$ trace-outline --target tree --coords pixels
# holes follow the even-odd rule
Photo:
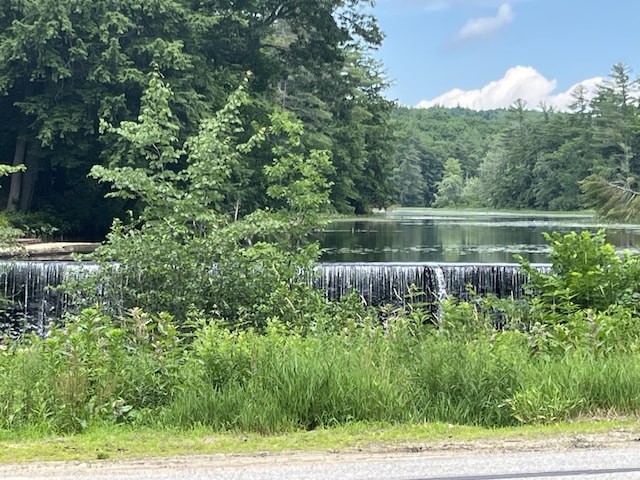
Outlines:
[[[444,165],[448,158],[455,158],[460,161],[463,179],[478,176],[480,163],[490,149],[492,136],[500,129],[503,122],[503,114],[497,111],[487,112],[477,112],[466,109],[448,109],[440,107],[434,107],[426,109],[412,109],[399,107],[393,112],[392,119],[397,135],[397,148],[394,156],[396,167],[394,175],[394,183],[405,199],[409,195],[418,203],[417,196],[423,196],[418,205],[432,205],[435,199],[438,182],[442,180]],[[419,191],[412,191],[413,185],[419,186]],[[423,181],[418,183],[418,171]]]
[[[487,196],[483,189],[482,183],[479,177],[468,177],[465,181],[460,197],[460,206],[481,208],[487,206]]]
[[[503,132],[502,141],[507,163],[500,182],[500,195],[499,206],[503,208],[535,208],[535,202],[532,188],[533,180],[533,172],[539,151],[534,123],[526,112],[526,102],[518,99],[508,110],[508,123]]]
[[[638,98],[634,97],[633,93],[636,89],[637,81],[631,80],[631,69],[623,64],[617,64],[612,67],[612,71],[608,79],[598,86],[596,94],[591,103],[594,130],[593,141],[594,147],[601,153],[602,163],[596,166],[596,172],[611,180],[626,176],[632,171],[638,171],[640,166],[636,157],[636,153],[640,147],[638,136],[640,125],[638,121]]]
[[[334,120],[329,130],[333,139],[332,158],[335,168],[335,175],[331,177],[333,184],[332,201],[339,211],[348,212],[365,213],[373,207],[385,207],[391,202],[393,195],[390,179],[393,168],[392,158],[395,139],[389,124],[393,104],[384,98],[382,92],[388,85],[378,63],[367,55],[357,50],[348,57],[348,62],[339,75],[345,79],[342,91],[337,89],[332,104],[332,116]]]
[[[399,143],[396,155],[397,166],[394,170],[394,175],[393,180],[398,191],[398,199],[401,206],[418,207],[425,206],[425,196],[427,184],[421,168],[420,153],[420,146],[417,138],[410,138],[405,141]]]
[[[584,202],[585,206],[590,208],[594,208],[601,217],[609,220],[632,223],[640,221],[640,192],[636,181],[621,182],[609,181],[599,175],[593,174],[580,181],[580,187],[586,198]]]
[[[538,128],[538,139],[539,153],[533,171],[533,191],[537,208],[548,210],[574,210],[582,207],[578,182],[588,175],[594,163],[594,153],[590,143],[592,134],[588,117],[579,111],[573,115],[562,112],[555,112],[545,116]],[[582,90],[578,89],[573,95],[581,95]],[[580,109],[585,108],[583,104],[575,106]]]
[[[497,208],[504,208],[505,202],[503,181],[504,173],[507,168],[508,160],[505,150],[501,145],[501,140],[499,137],[493,139],[494,148],[491,148],[481,163],[479,171],[479,180],[484,197],[483,205],[488,207]]]
[[[121,0],[73,0],[66,2],[40,0],[36,2],[4,2],[0,32],[0,102],[11,114],[7,136],[13,139],[13,165],[27,164],[26,174],[13,174],[8,194],[7,210],[29,211],[35,201],[41,209],[47,201],[62,200],[57,206],[74,211],[73,204],[80,204],[93,221],[100,217],[95,201],[100,191],[95,191],[92,198],[80,198],[81,192],[87,193],[85,177],[91,165],[100,162],[100,145],[97,134],[98,121],[100,117],[115,121],[129,117],[135,112],[147,73],[153,64],[162,67],[166,75],[177,77],[194,68],[195,56],[185,51],[189,40],[187,12],[180,3],[167,0],[143,4]],[[186,98],[182,106],[198,111],[204,103],[194,84],[191,89],[182,91]],[[37,185],[38,199],[34,194]]]
[[[591,103],[594,130],[592,143],[599,155],[600,161],[594,164],[591,174],[579,184],[585,197],[585,204],[596,209],[605,218],[624,221],[634,221],[640,218],[638,208],[640,204],[637,200],[638,182],[637,178],[640,173],[640,161],[637,153],[640,148],[640,132],[639,99],[634,95],[638,82],[631,79],[631,70],[625,64],[615,64],[609,78],[599,85],[596,95]]]
[[[251,88],[254,101],[244,107],[242,114],[259,121],[266,119],[278,97],[278,87],[286,83],[292,72],[304,71],[315,89],[308,99],[326,102],[346,80],[339,75],[347,59],[346,49],[358,42],[377,46],[382,38],[373,17],[363,9],[371,0],[334,0],[315,2],[265,0],[190,2],[186,0],[166,0],[135,2],[131,0],[39,0],[35,2],[1,0],[0,33],[0,111],[4,124],[0,131],[0,152],[13,164],[28,164],[26,173],[12,176],[7,208],[24,211],[55,208],[79,231],[101,218],[107,225],[123,204],[117,204],[105,216],[101,190],[85,179],[90,167],[115,156],[110,144],[101,142],[97,132],[99,117],[113,123],[136,118],[148,73],[158,67],[175,92],[173,111],[180,123],[182,139],[196,131],[200,120],[220,108],[246,70],[255,73]],[[262,168],[268,160],[269,145],[262,151],[256,150],[250,176],[238,173],[245,183],[236,183],[235,196],[228,197],[229,208],[249,211],[266,198],[266,181]],[[328,121],[319,125],[319,136],[329,137]],[[286,35],[277,42],[278,31],[286,31]],[[134,207],[128,199],[125,208]]]
[[[319,254],[319,246],[308,241],[309,233],[321,223],[320,213],[328,206],[330,185],[326,178],[332,167],[326,152],[306,149],[302,141],[303,127],[283,112],[272,113],[269,126],[246,131],[240,116],[240,108],[248,102],[247,81],[229,97],[227,104],[211,118],[202,120],[198,133],[180,142],[179,127],[171,108],[173,92],[158,74],[153,74],[142,99],[141,114],[137,122],[121,122],[118,127],[103,122],[102,130],[128,154],[112,159],[111,167],[93,166],[91,176],[112,186],[111,196],[140,199],[144,207],[126,223],[116,221],[105,245],[98,249],[97,256],[106,274],[101,279],[110,295],[110,305],[119,310],[140,306],[149,311],[168,311],[183,321],[191,310],[220,314],[231,323],[261,326],[270,318],[278,318],[289,324],[304,324],[306,317],[304,302],[318,300],[302,273],[310,271]],[[271,136],[276,136],[271,164],[265,167],[270,204],[240,218],[225,208],[224,185],[235,163],[249,161],[251,153]]]
[[[437,189],[436,198],[434,204],[435,207],[448,207],[458,205],[460,201],[464,186],[464,180],[462,176],[462,170],[459,159],[449,158],[445,163],[443,179],[437,185]]]

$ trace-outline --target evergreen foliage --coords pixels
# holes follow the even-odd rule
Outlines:
[[[460,204],[464,186],[464,182],[462,176],[462,170],[459,160],[452,158],[448,158],[444,166],[444,171],[442,180],[437,184],[436,199],[435,197],[434,207],[448,207]]]
[[[0,20],[0,114],[0,155],[17,165],[27,165],[27,171],[12,175],[3,200],[8,210],[24,213],[47,212],[60,235],[102,239],[114,217],[121,217],[136,204],[130,199],[104,202],[105,190],[86,177],[93,165],[105,165],[117,152],[98,135],[100,118],[114,125],[137,118],[148,74],[156,68],[174,88],[173,112],[180,127],[181,142],[197,132],[199,122],[221,108],[246,71],[253,71],[254,79],[248,92],[252,100],[242,113],[244,123],[265,121],[276,104],[305,123],[307,143],[314,148],[329,150],[334,165],[332,203],[340,210],[363,210],[388,202],[387,172],[393,168],[388,158],[392,148],[387,123],[392,104],[381,96],[387,82],[369,52],[380,44],[382,36],[373,17],[365,11],[371,0],[333,0],[326,2],[287,2],[255,0],[240,2],[211,1],[201,5],[182,0],[163,0],[145,4],[128,0],[74,0],[66,2],[40,0],[33,2],[3,2]],[[263,167],[269,163],[270,145],[255,151],[243,179],[229,178],[234,187],[225,201],[246,212],[269,203]]]
[[[522,101],[515,102],[509,109],[479,112],[459,108],[399,109],[395,116],[399,128],[394,181],[399,194],[396,198],[400,204],[410,206],[468,206],[516,209],[573,210],[585,207],[595,209],[603,218],[617,221],[636,222],[640,217],[637,198],[640,163],[637,157],[640,121],[638,89],[630,68],[622,63],[612,66],[611,75],[599,85],[592,99],[585,88],[580,86],[573,91],[569,112],[558,112],[544,106],[540,112],[532,110]],[[444,199],[437,191],[450,184],[453,178],[445,167],[449,158],[458,159],[462,170],[463,194]],[[456,176],[454,184],[458,190],[459,180]]]

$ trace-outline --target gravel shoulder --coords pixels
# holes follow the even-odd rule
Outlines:
[[[365,448],[341,451],[313,452],[303,451],[263,452],[252,454],[231,454],[189,455],[166,458],[144,458],[129,460],[96,460],[89,462],[34,462],[0,465],[0,477],[22,478],[43,477],[55,478],[89,474],[98,478],[132,474],[140,472],[168,475],[172,473],[187,470],[194,472],[220,468],[235,468],[265,466],[331,464],[423,456],[440,456],[444,457],[498,453],[537,452],[564,452],[574,450],[595,450],[633,448],[639,445],[640,436],[636,428],[630,429],[615,429],[602,433],[558,436],[541,438],[513,438],[465,441],[451,441],[398,443],[391,445],[371,445]]]

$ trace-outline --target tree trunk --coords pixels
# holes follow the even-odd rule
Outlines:
[[[22,180],[23,172],[17,172],[12,174],[11,175],[11,180],[6,210],[9,212],[13,212],[17,210],[20,202],[22,186]],[[27,141],[23,136],[19,136],[16,142],[12,166],[18,166],[24,163],[27,145]]]
[[[12,166],[18,166],[24,164],[28,146],[27,135],[27,120],[21,113],[19,119],[20,126],[16,142]],[[6,210],[9,212],[15,212],[21,205],[21,198],[23,187],[23,175],[22,171],[11,174],[11,179]],[[33,94],[33,83],[26,83],[24,95],[24,99],[30,98]]]
[[[28,148],[25,155],[25,159],[26,171],[22,175],[20,202],[20,211],[25,213],[30,211],[34,193],[38,170],[37,167],[37,162],[32,148]]]

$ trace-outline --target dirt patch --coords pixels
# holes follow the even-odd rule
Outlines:
[[[622,448],[636,445],[640,440],[640,435],[636,430],[618,429],[601,433],[564,435],[540,438],[525,438],[513,437],[467,441],[456,441],[426,442],[422,444],[408,444],[397,448],[412,452],[428,452],[436,454],[449,453],[468,453],[473,454],[547,451],[566,451],[574,449],[599,449]]]

